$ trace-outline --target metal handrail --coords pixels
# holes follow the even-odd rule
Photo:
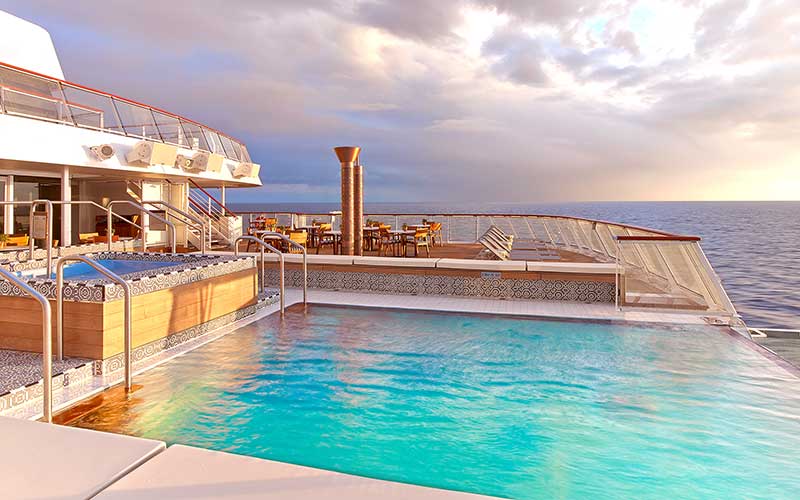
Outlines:
[[[156,201],[142,201],[142,205],[159,205],[164,207],[167,209],[172,211],[197,224],[200,224],[201,232],[201,254],[206,255],[206,230],[207,226],[205,221],[178,208],[166,202],[159,200]]]
[[[75,204],[81,204],[90,205],[100,209],[107,212],[107,207],[105,207],[96,202],[89,200],[55,200],[51,202],[54,204],[72,205]],[[119,214],[112,212],[112,216],[116,217],[121,220],[128,223],[137,228],[142,229],[142,226],[134,222]]]
[[[265,236],[274,236],[279,238],[288,244],[302,250],[303,258],[303,273],[304,277],[303,290],[303,300],[304,304],[307,304],[308,286],[307,259],[307,249],[302,245],[294,241],[289,237],[281,233],[270,231],[256,231],[255,235],[261,235],[262,239]]]
[[[19,288],[35,299],[39,302],[42,310],[42,328],[43,350],[42,354],[43,372],[43,417],[47,423],[52,423],[52,316],[50,303],[46,297],[6,269],[0,267],[0,276],[13,283]]]
[[[238,243],[243,240],[254,241],[260,245],[260,260],[261,268],[259,273],[261,278],[260,283],[260,290],[263,294],[265,279],[264,280],[265,267],[264,248],[274,253],[278,254],[280,267],[279,289],[280,299],[280,313],[283,317],[285,308],[285,280],[284,276],[285,268],[283,253],[274,247],[268,244],[264,241],[254,236],[243,235],[236,238],[234,242],[234,255],[238,257],[239,253]]]
[[[107,229],[108,251],[112,251],[112,223],[111,218],[112,210],[112,206],[116,204],[127,204],[139,209],[143,214],[145,213],[166,224],[171,230],[171,243],[172,253],[176,253],[176,229],[173,223],[169,221],[165,218],[147,209],[143,206],[130,200],[112,200],[107,205],[107,210],[108,214],[107,219]],[[147,241],[146,240],[146,232],[143,217],[142,218],[141,233],[142,241],[142,251],[146,252]]]
[[[130,390],[132,385],[132,358],[131,354],[132,344],[131,321],[131,288],[127,281],[115,273],[93,260],[81,255],[73,255],[59,258],[57,262],[56,281],[57,327],[57,336],[56,343],[58,351],[58,359],[62,360],[63,353],[63,270],[66,263],[70,261],[77,261],[85,263],[121,286],[124,292],[124,334],[125,384],[126,390]]]

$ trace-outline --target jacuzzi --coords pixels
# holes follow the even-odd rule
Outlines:
[[[85,255],[124,278],[129,284],[132,294],[133,361],[148,357],[254,312],[258,299],[256,259],[250,256],[116,252],[98,252]],[[122,288],[82,262],[70,262],[64,268],[64,355],[96,360],[97,371],[108,372],[122,368],[124,312]],[[13,312],[0,317],[0,348],[41,352],[41,316],[39,304],[9,282],[0,280],[0,309]],[[45,258],[1,265],[27,279],[28,283],[50,299],[55,314],[56,283],[54,276],[47,277]]]

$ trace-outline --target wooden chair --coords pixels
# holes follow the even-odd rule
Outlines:
[[[390,232],[391,226],[382,224],[379,226],[378,237],[378,251],[380,256],[383,256],[389,249],[394,255],[394,249],[397,243],[396,238]]]
[[[95,237],[100,235],[96,232],[92,232],[94,233],[79,233],[79,239],[80,243],[84,244],[87,243],[92,243],[94,238]]]
[[[424,247],[426,250],[427,256],[430,257],[430,241],[428,229],[420,228],[422,229],[416,229],[414,235],[404,235],[403,244],[403,251],[404,255],[407,255],[407,246],[411,244],[414,248],[414,256],[418,257],[420,247]]]
[[[25,234],[13,234],[8,237],[6,244],[9,246],[29,246],[29,235]]]
[[[305,231],[297,231],[289,233],[289,238],[294,242],[306,247],[308,243],[308,233]],[[288,252],[298,254],[303,252],[294,246],[289,244]]]
[[[316,253],[319,254],[320,250],[323,246],[331,246],[332,250],[332,253],[335,253],[336,236],[332,235],[326,235],[325,233],[332,230],[332,223],[320,223],[318,231],[318,239],[316,247]]]
[[[437,246],[437,241],[439,246],[443,246],[442,227],[442,223],[438,222],[430,222],[430,228],[431,246]]]

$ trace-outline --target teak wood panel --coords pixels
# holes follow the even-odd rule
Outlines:
[[[134,348],[237,310],[255,303],[257,290],[256,269],[251,269],[133,297],[132,302],[132,332]],[[107,303],[65,302],[64,313],[64,355],[102,360],[123,351],[123,326],[124,320],[123,299]],[[31,298],[2,296],[0,300],[0,348],[42,352],[41,311],[38,302]],[[50,301],[53,315],[53,338],[55,341],[55,301]]]

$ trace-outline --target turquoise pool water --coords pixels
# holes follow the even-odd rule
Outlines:
[[[800,488],[800,379],[742,341],[716,328],[660,328],[397,311],[310,306],[307,312],[295,305],[282,323],[274,314],[135,378],[142,387],[126,399],[111,401],[78,419],[74,425],[130,434],[392,480],[515,498],[660,498],[797,498]]]
[[[113,259],[99,259],[95,261],[118,275],[123,275],[143,271],[153,270],[180,264],[180,262],[137,260]],[[82,262],[67,263],[64,268],[64,276],[65,280],[81,280],[100,279],[104,277],[90,266]],[[42,269],[27,271],[20,273],[25,276],[35,276],[39,273],[46,276],[46,270]],[[51,278],[55,279],[55,270]]]

